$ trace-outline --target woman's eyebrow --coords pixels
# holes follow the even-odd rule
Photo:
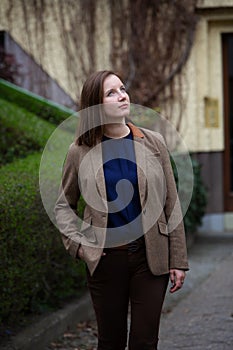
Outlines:
[[[113,88],[110,88],[106,90],[105,93],[107,93],[113,90]]]
[[[113,87],[108,89],[104,92],[107,93],[118,88],[115,87]],[[119,87],[122,88],[122,87],[125,88],[125,85],[123,84]]]

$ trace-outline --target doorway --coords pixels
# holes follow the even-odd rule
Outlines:
[[[233,212],[233,33],[228,33],[226,34],[222,34],[222,42],[223,64],[223,89],[224,97],[223,95],[224,103],[224,132],[225,140],[224,163],[224,208],[226,212]]]

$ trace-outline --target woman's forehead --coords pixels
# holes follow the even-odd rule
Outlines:
[[[103,83],[104,90],[108,90],[109,88],[113,88],[121,86],[123,84],[121,80],[115,75],[112,74],[110,75],[104,80],[104,85]]]

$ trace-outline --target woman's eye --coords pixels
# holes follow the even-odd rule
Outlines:
[[[117,92],[117,90],[111,90],[107,93],[107,97],[113,96],[115,92],[116,94]],[[127,93],[126,92],[126,89],[123,85],[121,88],[120,86],[120,91],[123,92]]]

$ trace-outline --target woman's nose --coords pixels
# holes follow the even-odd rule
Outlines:
[[[125,93],[121,92],[119,92],[119,96],[118,97],[119,101],[125,100],[126,98],[126,97]]]

